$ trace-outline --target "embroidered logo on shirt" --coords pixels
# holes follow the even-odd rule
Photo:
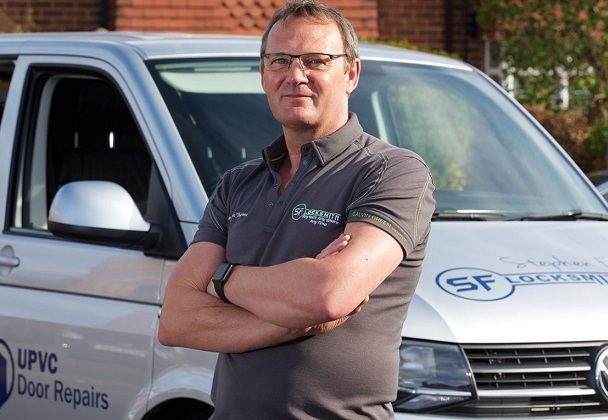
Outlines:
[[[248,215],[248,213],[240,212],[236,212],[232,214],[231,214],[228,218],[229,221],[240,218],[249,216]]]
[[[366,212],[356,211],[352,211],[350,214],[351,217],[359,219],[366,219],[374,221],[384,226],[390,230],[394,234],[403,241],[407,241],[406,237],[397,229],[396,229],[394,225],[388,221],[376,215],[371,214]]]
[[[297,205],[292,209],[292,213],[291,218],[295,221],[303,219],[308,221],[309,223],[317,225],[326,226],[329,224],[334,224],[336,225],[340,223],[341,214],[319,209],[309,209],[306,204],[302,203]]]

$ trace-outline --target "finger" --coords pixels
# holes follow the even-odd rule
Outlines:
[[[346,235],[342,234],[323,249],[316,257],[317,259],[321,259],[334,254],[338,253],[344,249],[347,245],[350,239],[350,235]]]
[[[333,250],[335,251],[337,249],[341,249],[347,244],[350,237],[347,235],[342,234],[325,247],[322,252],[326,254]]]
[[[340,326],[348,320],[349,316],[345,316],[336,320],[330,321],[312,326],[307,329],[305,335],[315,335],[324,334]]]
[[[211,295],[217,297],[216,292],[215,294],[215,289],[212,281],[210,281],[207,286],[206,292]]]
[[[349,315],[349,316],[353,315],[361,311],[365,304],[367,304],[369,301],[369,296],[366,296],[366,297]]]
[[[318,259],[322,259],[332,255],[334,255],[338,253],[343,249],[345,248],[346,244],[345,242],[342,246],[338,245],[337,247],[332,246],[332,248],[326,248],[319,253],[316,257]]]
[[[338,242],[333,242],[330,246],[326,247],[323,252],[322,250],[323,255],[327,256],[328,255],[332,255],[337,253],[344,249],[348,243],[348,241],[346,240],[342,240]]]

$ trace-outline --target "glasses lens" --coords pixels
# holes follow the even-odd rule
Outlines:
[[[297,59],[297,64],[304,70],[324,71],[329,69],[334,58],[338,58],[344,55],[332,56],[328,54],[316,53],[310,53],[297,56],[292,56],[284,54],[268,54],[264,55],[264,65],[267,70],[280,72],[288,70],[292,61]]]
[[[268,54],[264,59],[265,66],[268,70],[275,71],[284,71],[288,69],[291,61],[291,57],[287,55],[273,54]]]
[[[331,56],[324,54],[305,54],[300,56],[301,63],[306,69],[311,70],[322,70],[320,71],[326,70],[329,68],[331,60]]]

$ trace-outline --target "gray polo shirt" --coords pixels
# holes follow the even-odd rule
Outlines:
[[[428,169],[420,157],[410,151],[392,146],[364,133],[355,114],[351,113],[348,122],[334,134],[303,146],[300,168],[281,196],[277,195],[280,179],[277,171],[287,152],[284,139],[280,138],[263,151],[263,158],[247,162],[227,172],[211,197],[193,242],[209,241],[226,247],[226,260],[241,265],[269,266],[301,257],[313,257],[338,236],[348,222],[368,222],[389,233],[399,242],[404,252],[404,260],[373,293],[361,312],[327,334],[304,338],[273,347],[240,354],[219,354],[212,395],[216,408],[215,419],[391,418],[391,403],[396,397],[402,325],[419,277],[434,208],[433,183]]]

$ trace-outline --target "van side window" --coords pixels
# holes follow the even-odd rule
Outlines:
[[[48,214],[51,203],[58,190],[65,184],[76,181],[94,180],[109,181],[120,185],[130,194],[142,214],[146,213],[152,162],[144,141],[126,102],[115,85],[104,76],[91,73],[63,72],[51,69],[41,69],[32,72],[29,89],[26,93],[29,103],[25,106],[20,149],[17,187],[13,221],[13,227],[44,233],[48,231]]]
[[[115,88],[106,81],[87,79],[63,79],[57,82],[50,106],[48,130],[48,187],[47,195],[50,200],[58,188],[70,182],[86,180],[101,180],[114,182],[124,187],[139,206],[141,212],[145,213],[151,161],[135,123],[123,99]]]
[[[0,124],[2,118],[9,87],[13,71],[14,71],[14,61],[11,59],[0,58]]]

